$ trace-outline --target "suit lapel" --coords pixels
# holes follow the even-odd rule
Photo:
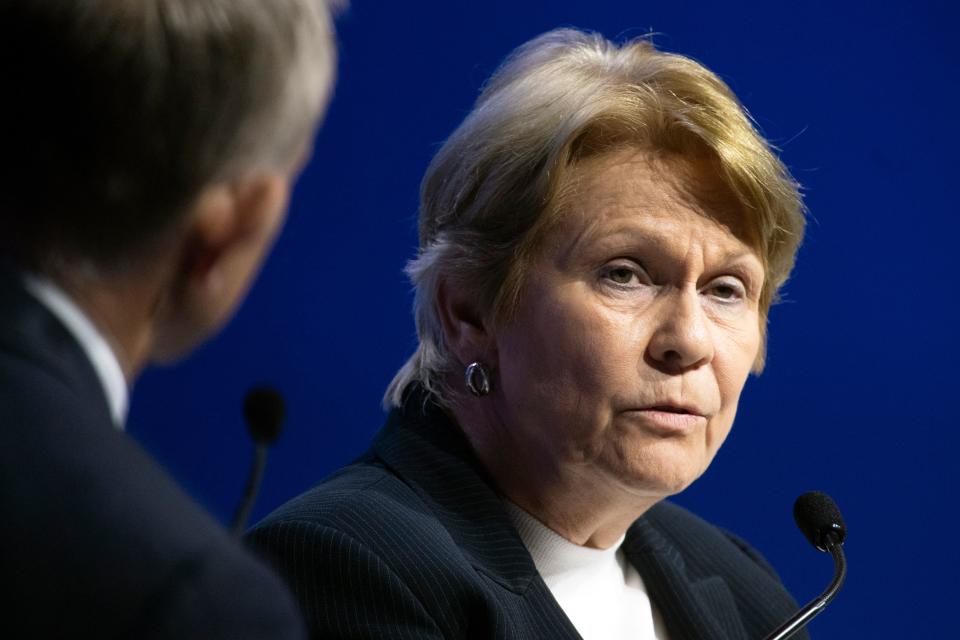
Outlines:
[[[683,558],[677,549],[651,524],[644,518],[640,518],[629,530],[623,547],[627,557],[644,579],[650,598],[663,617],[670,634],[670,640],[748,640],[732,593],[722,577],[716,575],[693,579],[688,576]]]
[[[372,445],[372,453],[409,485],[429,506],[476,570],[503,588],[527,600],[533,609],[548,617],[546,622],[557,640],[579,640],[580,636],[554,598],[538,573],[531,557],[515,529],[492,482],[480,464],[459,427],[420,389],[407,393],[402,411],[393,411]]]
[[[532,559],[512,524],[494,487],[458,426],[423,391],[415,390],[406,396],[403,410],[391,412],[386,425],[374,441],[372,452],[415,490],[441,522],[477,570],[508,590],[529,599],[546,612],[565,633],[560,638],[580,638],[538,574]],[[646,518],[640,518],[628,531],[623,549],[627,557],[643,577],[652,601],[663,617],[672,640],[748,640],[733,595],[723,578],[716,575],[693,578],[689,576],[681,552]]]

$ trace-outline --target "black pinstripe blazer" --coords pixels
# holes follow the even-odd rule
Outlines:
[[[545,585],[490,482],[460,430],[418,390],[408,394],[403,410],[394,410],[366,456],[274,512],[251,531],[251,538],[277,565],[299,599],[314,638],[476,638],[559,639],[580,637]],[[642,575],[653,602],[662,614],[672,640],[751,640],[763,637],[795,611],[795,604],[767,563],[744,543],[673,504],[660,503],[632,525],[623,544],[627,556]]]

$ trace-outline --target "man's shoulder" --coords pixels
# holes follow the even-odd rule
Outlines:
[[[77,339],[54,314],[28,292],[16,276],[0,268],[0,337],[0,406],[7,428],[15,428],[21,425],[55,426],[69,420],[53,418],[70,418],[76,415],[91,416],[101,424],[111,424],[107,400],[95,369]]]
[[[133,633],[138,637],[214,637],[235,622],[249,628],[268,627],[273,630],[262,634],[242,632],[236,637],[298,637],[283,628],[296,629],[295,608],[277,579],[194,502],[133,439],[115,428],[102,408],[77,394],[69,382],[17,353],[0,350],[0,404],[3,414],[0,436],[0,506],[6,519],[0,530],[0,565],[19,587],[10,608],[17,613],[0,622],[0,630],[27,624],[42,636]]]

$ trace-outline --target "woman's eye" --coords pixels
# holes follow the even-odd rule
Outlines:
[[[623,258],[611,261],[604,266],[600,274],[600,278],[604,284],[622,290],[627,289],[631,290],[651,284],[651,279],[641,264],[635,260]]]
[[[714,297],[724,300],[736,300],[745,296],[745,293],[742,287],[736,284],[728,282],[720,282],[711,286],[709,290]]]
[[[637,276],[634,270],[627,267],[616,267],[607,271],[607,277],[612,281],[617,284],[625,285],[630,284],[634,281],[638,280]]]

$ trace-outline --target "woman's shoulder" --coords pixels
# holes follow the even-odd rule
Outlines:
[[[779,577],[773,568],[760,552],[739,536],[702,518],[683,507],[668,501],[663,501],[651,509],[642,519],[651,525],[673,545],[682,550],[684,556],[722,561],[724,557],[735,566],[743,562],[754,565],[778,581]]]
[[[252,528],[247,537],[257,546],[280,552],[284,546],[308,544],[322,540],[336,539],[347,545],[363,545],[377,555],[387,557],[406,547],[405,541],[427,542],[435,546],[454,545],[448,534],[419,493],[379,461],[361,461],[343,468],[319,484],[281,506]]]
[[[396,634],[389,637],[459,637],[454,631],[467,620],[470,598],[450,600],[452,585],[474,585],[462,591],[482,594],[483,586],[474,568],[420,493],[380,461],[365,461],[350,465],[273,512],[248,533],[248,540],[281,574],[299,601],[312,635],[320,637],[341,636],[356,623],[358,638],[373,628],[391,629]]]

